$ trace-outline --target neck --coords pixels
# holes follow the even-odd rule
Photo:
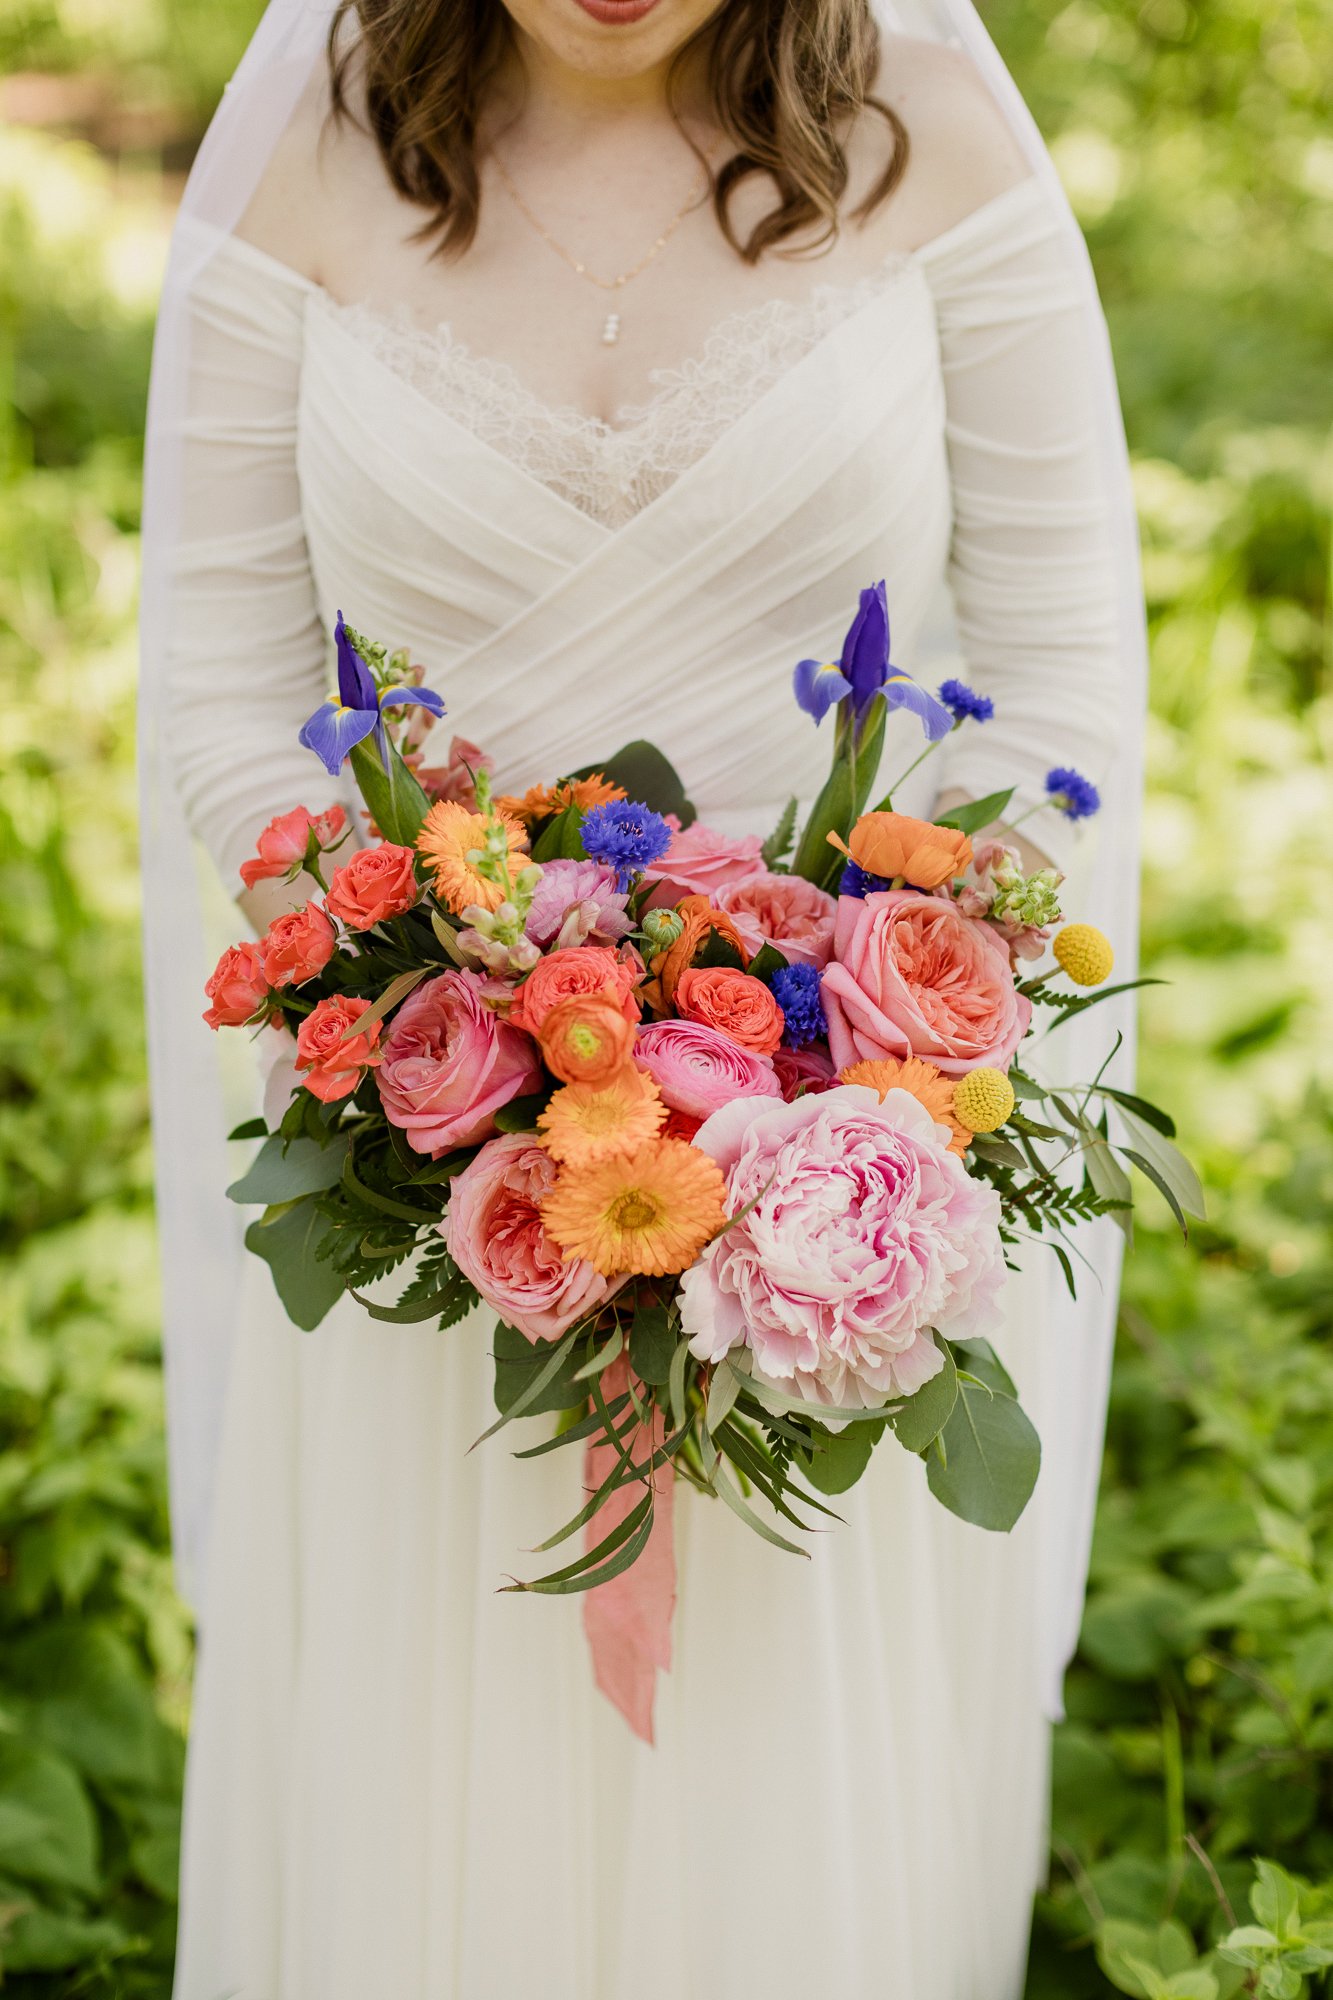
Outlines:
[[[512,55],[500,79],[497,94],[498,127],[506,132],[521,124],[524,140],[539,149],[580,150],[621,136],[642,136],[647,130],[681,124],[698,131],[703,122],[702,66],[687,62],[674,92],[669,91],[671,61],[623,76],[598,75],[570,65],[514,24]]]

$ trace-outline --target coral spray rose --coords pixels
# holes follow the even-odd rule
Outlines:
[[[387,842],[360,851],[333,875],[325,902],[330,914],[351,929],[362,930],[405,912],[417,902],[419,893],[414,867],[415,855],[412,849]]]
[[[386,1119],[404,1132],[413,1150],[434,1156],[484,1140],[494,1133],[496,1111],[514,1098],[539,1089],[543,1072],[533,1040],[499,1017],[487,1002],[492,984],[477,973],[451,970],[421,984],[398,1009],[386,1037],[377,1082]]]
[[[314,816],[302,806],[273,819],[259,836],[256,855],[241,865],[240,874],[245,887],[250,890],[261,880],[281,877],[305,860],[312,835],[317,849],[324,851],[340,841],[347,823],[343,807],[335,805],[322,814]]]
[[[632,1024],[638,1019],[640,1010],[635,991],[641,969],[632,959],[622,959],[609,947],[587,945],[556,950],[541,958],[518,991],[509,1019],[532,1035],[538,1035],[548,1012],[560,1001],[573,997],[606,996]]]
[[[964,917],[949,899],[907,891],[887,891],[840,899],[833,961],[823,973],[821,992],[833,1060],[841,1070],[861,1061],[919,1056],[954,1078],[982,1064],[1007,1069],[1031,1019],[1031,1001],[1017,992],[1006,946],[989,925]]]
[[[897,877],[922,892],[931,890],[961,874],[972,858],[971,840],[963,833],[889,810],[864,814],[853,829],[846,850],[864,873],[891,881]]]
[[[249,1021],[263,1005],[269,989],[264,973],[262,951],[258,943],[244,941],[224,951],[205,987],[205,993],[212,1004],[202,1017],[214,1031],[223,1026],[240,1026]]]
[[[451,1256],[488,1305],[508,1324],[533,1341],[555,1339],[609,1297],[616,1287],[582,1258],[565,1256],[542,1222],[541,1205],[557,1181],[557,1165],[529,1133],[504,1135],[488,1142],[453,1183],[441,1229]]]
[[[370,1009],[370,1002],[341,995],[325,999],[302,1021],[297,1037],[296,1066],[304,1086],[323,1102],[335,1102],[354,1092],[365,1068],[378,1063],[381,1058],[375,1051],[382,1025],[375,1021],[367,1032],[348,1035],[348,1030]]]
[[[759,980],[732,968],[689,968],[677,983],[674,1002],[679,1016],[717,1030],[739,1046],[761,1056],[772,1056],[781,1042],[784,1030],[784,1014],[772,992]]]
[[[329,962],[336,948],[337,936],[333,923],[318,904],[309,901],[302,910],[285,913],[272,921],[261,945],[265,975],[270,985],[278,989],[301,984],[317,976]]]

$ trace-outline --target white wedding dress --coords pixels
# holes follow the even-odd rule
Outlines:
[[[577,1602],[496,1594],[536,1542],[578,1505],[578,1453],[515,1464],[510,1433],[467,1455],[492,1413],[488,1314],[449,1329],[380,1326],[349,1303],[310,1335],[287,1324],[263,1266],[250,1260],[230,1373],[190,1758],[176,2000],[605,2000],[1017,2000],[1044,1845],[1052,1641],[1051,1566],[1081,1564],[1099,1444],[1096,1418],[1069,1419],[1070,1374],[1102,1381],[1106,1344],[1075,1355],[1044,1263],[1011,1281],[1002,1351],[1048,1448],[1039,1495],[1010,1538],[965,1527],[929,1498],[922,1465],[887,1442],[806,1563],[764,1546],[719,1506],[680,1492],[675,1666],[658,1684],[656,1748],[639,1743],[594,1687]],[[180,545],[172,581],[168,689],[171,756],[189,815],[229,884],[271,814],[330,796],[295,730],[325,692],[326,634],[335,612],[427,664],[454,729],[496,754],[501,784],[514,789],[648,735],[676,761],[707,824],[766,829],[788,794],[814,790],[829,749],[789,698],[792,663],[835,650],[862,585],[886,576],[898,661],[909,669],[947,568],[967,677],[996,696],[996,722],[961,734],[909,805],[952,783],[979,795],[1017,778],[1030,799],[1053,762],[1103,773],[1118,724],[1113,566],[1076,297],[1049,204],[1029,181],[860,283],[735,316],[615,428],[540,406],[507,370],[404,318],[343,306],[242,240],[219,245],[196,284]]]

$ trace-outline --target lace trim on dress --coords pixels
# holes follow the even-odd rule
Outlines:
[[[658,497],[767,391],[844,320],[854,316],[898,280],[912,260],[905,256],[890,259],[853,283],[821,285],[801,300],[774,300],[730,314],[711,329],[700,350],[677,366],[651,371],[652,395],[621,408],[612,424],[572,407],[548,404],[528,388],[509,363],[473,352],[444,321],[431,330],[417,325],[404,305],[386,313],[365,303],[344,305],[323,297],[324,308],[385,366],[480,439],[593,519],[611,528],[622,525]]]

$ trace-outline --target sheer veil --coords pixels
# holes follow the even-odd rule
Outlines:
[[[200,1019],[203,982],[235,925],[209,867],[192,849],[167,745],[169,623],[187,409],[189,296],[204,264],[238,223],[325,47],[333,0],[272,0],[212,122],[188,184],[170,256],[155,346],[149,409],[145,499],[140,750],[147,996],[160,1225],[172,1515],[180,1585],[199,1605],[204,1597],[210,1503],[243,1250],[241,1213],[222,1193],[238,1168],[225,1143],[228,1126],[254,1109],[254,1082],[224,1076],[217,1043]],[[1124,748],[1109,785],[1088,887],[1077,912],[1102,925],[1116,946],[1118,976],[1133,977],[1137,911],[1137,829],[1146,656],[1135,516],[1110,348],[1085,246],[1036,125],[969,0],[875,0],[884,27],[965,50],[999,104],[1060,220],[1084,305],[1085,334],[1097,384],[1095,417],[1117,539],[1119,633],[1125,704]],[[1052,1301],[1052,1337],[1042,1381],[1020,1385],[1045,1445],[1040,1488],[1041,1654],[1051,1712],[1058,1710],[1061,1675],[1076,1640],[1100,1455],[1118,1273],[1118,1236],[1102,1223],[1084,1246],[1096,1271],[1082,1273],[1078,1303]],[[1133,1011],[1115,1000],[1094,1011],[1086,1035],[1068,1027],[1058,1061],[1071,1078],[1089,1074],[1118,1028],[1130,1042]],[[948,607],[943,601],[932,639],[942,653],[951,649]],[[930,679],[931,663],[918,657],[913,670]]]

